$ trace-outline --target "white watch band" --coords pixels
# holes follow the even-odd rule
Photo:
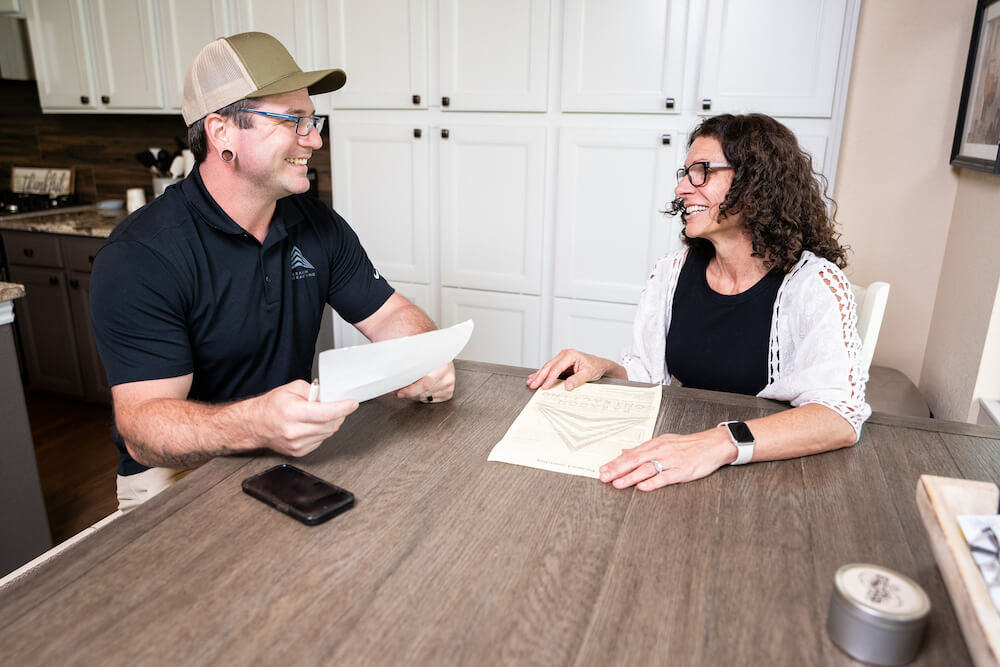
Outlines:
[[[742,443],[736,440],[732,432],[728,427],[729,424],[740,422],[736,421],[725,421],[719,423],[716,427],[726,427],[726,431],[729,436],[731,442],[737,447],[738,453],[736,460],[730,463],[730,465],[742,465],[750,462],[753,456],[755,444],[754,439],[747,443]]]

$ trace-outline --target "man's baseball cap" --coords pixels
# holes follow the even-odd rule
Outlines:
[[[304,72],[300,69],[284,46],[274,36],[259,32],[248,32],[218,39],[203,47],[185,75],[182,114],[187,126],[215,111],[244,98],[255,98],[284,93],[307,88],[310,95],[326,93],[340,88],[346,83],[346,74],[340,68]]]

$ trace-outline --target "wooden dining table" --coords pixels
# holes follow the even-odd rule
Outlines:
[[[919,474],[993,481],[1000,479],[1000,428],[873,414],[854,447],[802,458],[723,468],[704,479],[651,492],[619,490],[594,479],[487,461],[488,455],[533,394],[525,385],[528,369],[458,361],[455,396],[447,404],[419,404],[386,396],[364,403],[325,444],[295,464],[356,494],[356,507],[316,527],[305,526],[242,492],[242,480],[287,459],[270,453],[213,459],[161,494],[0,589],[0,665],[122,664],[567,665],[800,665],[852,663],[827,637],[826,621],[834,574],[845,563],[881,564],[913,578],[928,592],[933,609],[916,665],[967,664],[971,661],[914,501]],[[759,417],[788,406],[752,397],[664,386],[656,432],[695,432],[727,420]]]

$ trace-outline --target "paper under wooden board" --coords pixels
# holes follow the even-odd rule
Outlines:
[[[320,401],[327,402],[350,398],[361,402],[406,386],[454,359],[462,350],[471,336],[474,325],[471,319],[448,328],[364,345],[328,350],[319,354]]]
[[[491,451],[488,460],[503,462],[568,474],[597,478],[599,467],[620,454],[623,449],[636,446],[652,437],[659,409],[662,390],[660,386],[638,387],[604,384],[586,384],[567,392],[560,382],[549,390],[538,390],[516,419],[502,439]]]

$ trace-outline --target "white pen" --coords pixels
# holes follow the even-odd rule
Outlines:
[[[310,386],[308,398],[308,402],[314,402],[318,401],[319,397],[320,388],[319,383],[319,379],[315,378]]]

